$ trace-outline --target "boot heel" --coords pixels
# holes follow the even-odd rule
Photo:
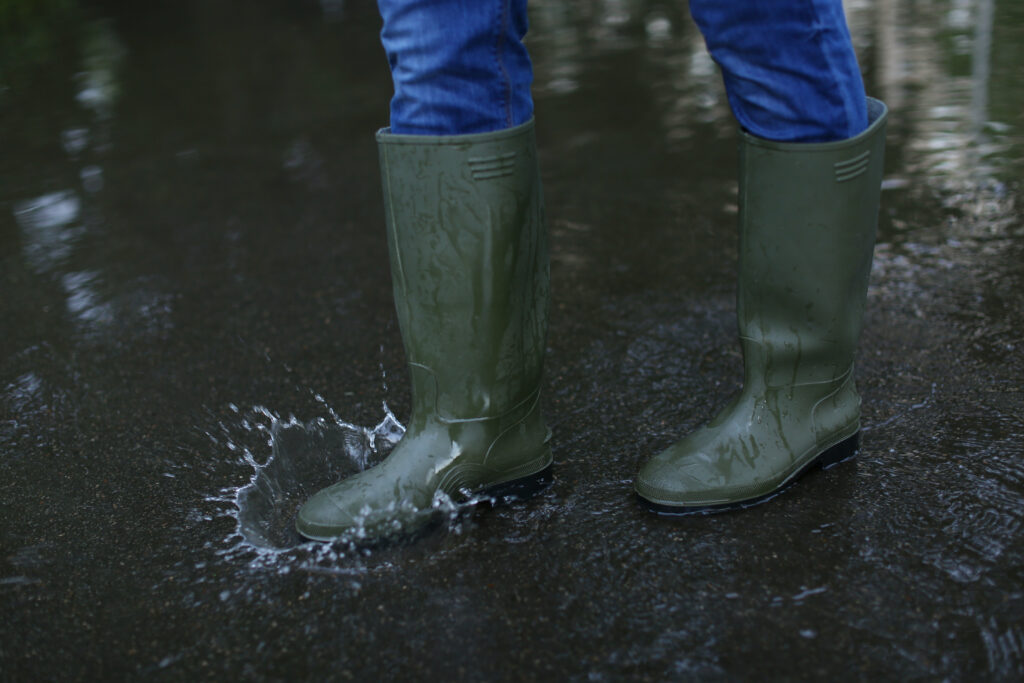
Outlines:
[[[852,436],[842,441],[831,447],[821,454],[818,459],[818,463],[822,469],[828,469],[838,464],[854,457],[859,450],[860,446],[860,433],[859,431]]]
[[[533,474],[486,488],[482,493],[484,497],[492,499],[497,503],[506,504],[511,502],[530,498],[549,486],[553,480],[551,463],[542,470]]]

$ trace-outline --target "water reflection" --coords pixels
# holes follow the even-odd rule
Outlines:
[[[111,275],[109,269],[114,264],[96,254],[95,244],[103,241],[106,224],[103,193],[106,186],[105,166],[113,150],[112,137],[117,103],[121,96],[120,73],[127,53],[109,20],[86,20],[73,32],[78,41],[80,67],[69,79],[78,108],[72,117],[74,123],[51,133],[67,157],[58,174],[73,183],[74,187],[14,201],[11,208],[20,233],[21,256],[25,264],[36,274],[57,283],[63,295],[63,309],[77,329],[89,332],[85,338],[96,340],[105,337],[119,344],[131,338],[165,333],[170,328],[170,311],[174,297],[164,290],[158,278],[147,275],[137,278]],[[53,185],[51,178],[42,178],[41,185]],[[118,321],[118,330],[111,324]]]
[[[61,278],[61,283],[67,295],[67,309],[70,315],[82,322],[95,325],[109,323],[113,320],[113,311],[110,303],[102,299],[98,291],[98,287],[101,276],[97,271],[69,272]]]
[[[583,47],[582,42],[583,36],[575,21],[576,16],[568,4],[561,2],[548,2],[535,5],[531,14],[531,21],[534,27],[527,43],[533,53],[535,65],[535,75],[534,88],[536,93],[567,94],[575,91],[579,88],[578,77],[582,70],[581,62]],[[539,61],[537,55],[541,51],[533,47],[539,43],[546,56],[543,61]],[[536,34],[542,34],[544,38],[538,39]]]
[[[16,221],[21,230],[23,255],[26,261],[37,273],[41,274],[54,270],[68,259],[76,242],[85,230],[79,221],[81,210],[81,200],[72,190],[65,190],[46,194],[36,198],[16,202],[13,209]]]
[[[657,8],[652,10],[645,16],[645,30],[649,43],[653,46],[667,43],[671,39],[673,31],[673,26],[671,18],[662,10]]]
[[[648,0],[607,0],[597,4],[561,0],[541,3],[530,9],[533,33],[529,43],[535,66],[535,90],[538,97],[568,95],[582,88],[581,75],[590,75],[586,88],[604,98],[614,97],[620,79],[643,87],[653,102],[633,101],[636,119],[648,118],[652,107],[663,129],[664,140],[671,149],[679,149],[678,142],[695,135],[695,126],[725,122],[728,131],[729,113],[720,77],[701,36],[687,14],[685,4],[656,2]],[[605,55],[618,55],[616,74],[603,73],[597,79],[590,66]]]
[[[980,137],[988,121],[988,96],[991,68],[990,68],[994,14],[994,0],[977,0],[977,6],[972,51],[972,84],[971,109],[972,113],[971,128],[976,144],[981,142]]]
[[[61,134],[62,145],[65,151],[72,157],[76,157],[82,153],[89,147],[90,141],[90,134],[88,129],[83,127],[73,127],[63,131]]]
[[[87,25],[83,48],[83,70],[77,74],[79,88],[76,98],[81,105],[91,110],[98,119],[105,120],[111,116],[120,91],[117,73],[119,65],[125,56],[125,52],[109,22],[97,21]]]
[[[916,161],[907,169],[954,182],[977,182],[1006,176],[1020,165],[1019,154],[1013,154],[1023,132],[1013,130],[1012,122],[992,120],[989,99],[994,82],[1005,95],[1018,90],[1016,70],[994,73],[991,68],[996,8],[995,0],[959,0],[950,5],[944,15],[936,17],[919,16],[921,9],[902,0],[883,0],[878,3],[878,51],[882,91],[899,117],[901,108],[911,113],[916,129],[908,141]],[[958,66],[963,59],[968,60],[969,69]],[[944,36],[949,50],[946,55],[942,50]],[[1003,50],[1012,48],[1004,43]]]
[[[988,97],[995,86],[1004,96],[1019,97],[1018,70],[1006,67],[993,74],[991,63],[998,15],[1017,11],[1013,3],[996,4],[995,0],[957,0],[944,7],[923,6],[906,0],[864,0],[845,4],[852,35],[863,65],[874,70],[875,89],[893,110],[896,125],[906,115],[917,129],[909,141],[924,168],[912,169],[939,176],[1006,177],[1019,163],[1022,131],[1013,129],[1020,122],[993,120]],[[589,64],[604,54],[619,54],[627,64],[629,51],[643,52],[645,79],[656,101],[668,141],[692,136],[694,122],[731,122],[718,73],[684,7],[640,0],[608,0],[595,4],[559,0],[537,4],[531,14],[535,34],[531,36],[539,95],[565,95],[578,91]],[[1004,52],[1013,50],[1012,33],[997,46]],[[1018,113],[1021,107],[1012,105],[1001,110]],[[957,65],[965,58],[970,66],[965,71]],[[638,116],[644,104],[637,101]],[[600,81],[589,87],[601,88]]]

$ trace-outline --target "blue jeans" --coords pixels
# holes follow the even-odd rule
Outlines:
[[[395,91],[391,104],[391,131],[397,134],[449,135],[488,132],[518,125],[532,118],[533,104],[530,92],[532,69],[527,51],[522,42],[527,30],[526,0],[377,0],[384,21],[381,37],[390,65]]]
[[[815,142],[850,138],[868,126],[864,88],[840,0],[690,0],[690,9],[711,54],[721,68],[730,105],[739,123],[751,134],[776,141]],[[527,29],[526,0],[377,0],[383,21],[382,40],[391,68],[395,91],[391,104],[391,129],[394,133],[448,135],[487,132],[522,124],[532,116],[532,66],[522,41]]]

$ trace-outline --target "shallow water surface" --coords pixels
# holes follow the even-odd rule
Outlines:
[[[555,447],[554,481],[531,500],[508,505],[451,505],[419,535],[379,544],[304,542],[292,529],[295,508],[317,488],[379,461],[402,434],[409,390],[391,296],[373,132],[386,121],[390,85],[374,5],[364,1],[139,3],[39,2],[19,40],[0,40],[0,279],[0,678],[120,677],[568,679],[931,678],[1015,680],[1024,675],[1024,396],[1024,265],[1021,179],[1024,166],[1024,14],[1017,3],[994,0],[859,0],[846,6],[869,89],[892,107],[882,213],[856,378],[864,399],[863,447],[855,460],[810,475],[769,503],[742,512],[681,518],[653,516],[632,495],[632,478],[644,459],[710,418],[739,386],[742,363],[735,337],[735,130],[717,74],[681,2],[544,0],[531,6],[537,123],[552,250],[552,312],[544,396]]]

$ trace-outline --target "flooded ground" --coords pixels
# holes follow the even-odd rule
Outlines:
[[[401,434],[409,390],[392,306],[373,132],[386,121],[390,85],[372,2],[54,2],[40,3],[2,50],[0,98],[0,679],[132,677],[564,679],[928,678],[1019,680],[1024,674],[1024,335],[1024,225],[1020,213],[1024,157],[1024,5],[1006,0],[858,0],[847,7],[869,88],[893,108],[880,229],[857,374],[865,402],[863,449],[856,460],[806,478],[772,503],[739,513],[671,520],[651,515],[632,497],[631,480],[643,460],[703,421],[738,387],[741,363],[734,324],[735,131],[716,72],[682,4],[639,0],[537,1],[531,10],[538,132],[552,242],[552,317],[544,399],[556,446],[554,482],[523,505],[459,508],[412,541],[372,547],[302,543],[290,526],[297,504],[318,487],[379,459]]]

